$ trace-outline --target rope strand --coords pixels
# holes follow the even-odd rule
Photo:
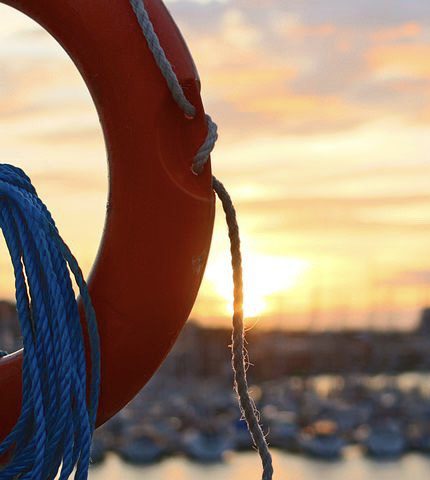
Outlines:
[[[265,436],[259,422],[259,413],[249,393],[246,370],[245,336],[243,306],[243,287],[242,258],[240,244],[240,236],[235,207],[228,192],[220,181],[213,177],[213,188],[221,202],[225,213],[229,235],[234,288],[234,307],[232,341],[232,365],[234,373],[235,388],[237,393],[242,414],[247,424],[254,443],[261,457],[263,468],[262,480],[272,480],[273,472],[272,459]]]
[[[148,45],[152,53],[153,57],[165,79],[174,100],[185,114],[191,118],[195,118],[196,110],[186,97],[171,64],[167,58],[164,50],[161,45],[152,23],[142,0],[130,0],[130,2]]]
[[[254,443],[260,455],[263,466],[263,480],[271,480],[273,475],[272,459],[265,436],[259,423],[259,414],[249,394],[246,372],[246,364],[245,337],[243,321],[243,296],[242,263],[239,229],[234,206],[229,194],[220,181],[213,177],[213,188],[222,203],[225,212],[230,237],[234,287],[234,306],[232,344],[232,362],[235,386],[241,411],[246,421]],[[195,107],[188,101],[175,73],[161,45],[145,7],[143,0],[129,0],[131,4],[148,45],[174,99],[185,115],[193,117],[195,113]],[[218,127],[209,115],[206,115],[208,130],[206,139],[193,159],[192,172],[197,175],[201,174],[209,159],[218,138]]]

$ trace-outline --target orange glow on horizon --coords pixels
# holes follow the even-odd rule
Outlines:
[[[430,72],[428,36],[430,17],[426,2],[384,11],[370,1],[357,10],[338,0],[314,3],[311,14],[306,2],[256,1],[243,2],[166,0],[189,45],[200,73],[204,106],[220,126],[220,139],[212,157],[214,174],[223,181],[235,201],[244,242],[245,315],[263,320],[258,325],[300,328],[325,328],[345,326],[393,326],[403,328],[413,325],[423,305],[430,304],[430,158]],[[52,38],[24,16],[0,4],[0,161],[20,166],[30,175],[41,197],[50,208],[64,238],[78,258],[86,276],[94,262],[103,228],[107,191],[105,146],[94,105],[75,67]],[[192,316],[207,325],[227,325],[230,321],[232,298],[231,268],[222,213],[219,207],[210,260]],[[13,279],[8,254],[0,241],[0,297],[13,299]]]
[[[243,256],[244,302],[244,314],[246,318],[254,318],[272,311],[273,307],[270,303],[270,298],[275,294],[292,290],[296,287],[310,267],[309,262],[305,260],[297,258],[276,257],[263,255],[248,251],[244,251]],[[219,256],[210,263],[206,272],[207,279],[212,285],[224,306],[226,314],[232,315],[233,293],[233,285],[227,256]]]

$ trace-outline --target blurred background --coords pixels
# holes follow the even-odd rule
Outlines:
[[[430,471],[430,344],[430,192],[430,3],[424,0],[358,0],[352,3],[339,0],[171,0],[166,2],[189,44],[202,78],[204,105],[220,125],[220,140],[213,158],[214,171],[230,190],[239,212],[244,247],[247,327],[249,331],[250,377],[253,393],[274,451],[279,479],[314,480],[323,473],[330,479],[421,478]],[[94,444],[92,479],[177,478],[257,478],[258,460],[252,450],[233,397],[229,360],[231,287],[227,238],[221,213],[217,223],[205,279],[189,324],[165,365],[137,400],[100,431]],[[69,58],[49,35],[27,18],[5,6],[0,6],[0,161],[17,165],[26,171],[51,210],[64,237],[88,275],[97,251],[103,226],[107,191],[106,153],[96,112],[84,83]],[[19,347],[19,329],[14,308],[14,280],[6,247],[0,246],[0,347],[10,351]]]

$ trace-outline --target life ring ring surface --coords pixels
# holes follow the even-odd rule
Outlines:
[[[41,25],[60,43],[75,63],[87,85],[97,108],[105,138],[109,167],[109,192],[105,228],[98,255],[89,280],[89,288],[97,316],[101,341],[101,388],[97,424],[102,424],[130,401],[150,378],[167,354],[189,315],[198,292],[210,248],[215,208],[211,182],[210,166],[198,177],[191,172],[192,159],[206,138],[207,127],[200,97],[200,85],[195,66],[181,35],[161,0],[145,0],[145,4],[161,43],[190,101],[198,109],[195,119],[187,119],[175,103],[147,45],[128,0],[11,0],[0,1],[24,13]],[[4,438],[14,425],[20,413],[22,351],[0,359],[0,439]]]

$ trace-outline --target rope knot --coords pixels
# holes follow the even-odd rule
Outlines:
[[[206,115],[206,119],[208,131],[205,141],[199,150],[194,158],[192,168],[192,172],[196,175],[200,175],[203,171],[206,164],[209,160],[211,154],[215,146],[218,139],[218,126],[212,119],[209,115]]]

